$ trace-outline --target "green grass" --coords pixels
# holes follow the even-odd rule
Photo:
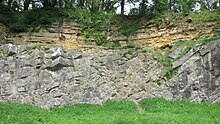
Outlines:
[[[205,103],[199,104],[194,104],[184,101],[167,101],[163,99],[154,99],[150,100],[144,100],[140,103],[145,110],[145,113],[139,113],[134,103],[130,101],[110,101],[102,105],[93,105],[85,104],[70,106],[62,108],[58,108],[50,110],[46,110],[35,107],[28,105],[22,105],[11,103],[0,103],[0,124],[144,124],[148,123],[155,124],[174,124],[181,123],[190,124],[209,124],[220,123],[220,104],[215,104],[210,106]]]
[[[190,17],[192,18],[194,24],[199,25],[201,26],[206,25],[207,22],[215,22],[215,25],[213,27],[213,31],[214,31],[216,36],[220,36],[220,29],[219,31],[220,23],[220,11],[211,11],[205,10],[207,11],[203,11],[198,13],[190,13]]]
[[[220,16],[219,12],[215,11],[203,11],[198,13],[191,12],[190,15],[191,19],[192,17],[193,22],[197,23],[208,22],[220,21]]]

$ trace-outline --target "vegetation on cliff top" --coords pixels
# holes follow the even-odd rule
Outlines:
[[[82,29],[83,34],[86,38],[86,42],[94,42],[98,45],[104,45],[117,46],[119,41],[113,41],[116,43],[110,44],[106,42],[107,38],[106,34],[109,30],[109,28],[112,24],[113,20],[117,19],[120,23],[117,25],[121,34],[127,37],[134,35],[136,31],[140,28],[142,24],[140,22],[141,18],[148,19],[154,19],[155,23],[160,24],[160,21],[167,17],[163,15],[170,15],[177,16],[173,13],[178,13],[179,15],[186,16],[189,14],[193,21],[193,22],[198,23],[217,21],[216,32],[220,32],[219,30],[220,22],[220,14],[216,11],[220,8],[217,5],[220,0],[211,1],[201,0],[200,1],[194,0],[171,0],[173,1],[165,0],[118,0],[73,0],[69,1],[63,0],[41,0],[38,2],[31,0],[24,0],[24,2],[13,0],[0,0],[0,22],[7,26],[11,32],[17,32],[34,31],[38,30],[42,26],[46,27],[48,25],[54,22],[59,22],[66,21],[70,19],[75,19],[80,25]],[[128,14],[125,16],[125,8],[126,4],[135,4]],[[133,21],[125,21],[128,20],[127,16],[134,18]],[[117,9],[121,8],[121,13],[116,15]]]
[[[22,105],[11,103],[0,103],[0,111],[1,109],[0,118],[0,123],[3,124],[43,124],[41,123],[48,124],[104,124],[135,124],[158,123],[165,123],[174,124],[179,123],[192,124],[201,124],[220,123],[220,119],[219,114],[220,104],[216,104],[209,106],[207,103],[195,104],[184,101],[167,101],[163,99],[153,99],[149,100],[142,100],[141,104],[145,111],[143,113],[139,113],[134,102],[128,101],[110,101],[102,105],[91,105],[87,104],[70,106],[69,107],[59,108],[48,110],[42,109],[28,105]]]

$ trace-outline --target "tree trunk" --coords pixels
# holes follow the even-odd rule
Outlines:
[[[28,10],[30,2],[32,1],[30,0],[25,0],[24,3],[24,10]]]
[[[101,11],[104,11],[105,7],[105,0],[102,0],[101,5]]]
[[[121,14],[124,15],[124,12],[125,0],[121,0],[121,4],[120,2],[121,6]]]
[[[8,6],[11,7],[12,5],[12,1],[14,0],[9,0],[8,2]]]
[[[140,7],[141,7],[140,14],[143,15],[145,14],[145,8],[146,0],[142,0]]]
[[[220,8],[220,0],[219,1],[219,10]]]
[[[75,0],[70,0],[70,8],[73,8],[75,3]]]
[[[169,11],[173,10],[172,9],[172,0],[169,0]]]
[[[47,0],[43,0],[43,4],[42,2],[44,8],[48,8],[49,6],[49,1]]]
[[[84,8],[85,0],[79,0],[78,3],[80,8]]]

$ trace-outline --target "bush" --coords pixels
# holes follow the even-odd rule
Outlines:
[[[85,42],[89,44],[92,43],[96,43],[97,45],[106,46],[118,46],[118,43],[116,42],[106,43],[108,42],[107,40],[106,29],[109,27],[110,23],[110,19],[112,16],[111,14],[107,14],[102,12],[94,13],[89,12],[86,10],[83,9],[79,10],[74,10],[76,11],[70,10],[65,10],[65,12],[69,19],[76,19],[82,29],[84,37],[85,35],[86,40]]]
[[[15,11],[9,7],[4,5],[0,5],[1,9],[0,10],[0,23],[2,23],[8,27],[11,32],[24,32],[29,31],[27,30],[31,28],[34,29],[39,26],[41,25],[45,26],[50,24],[54,22],[61,21],[65,18],[68,17],[64,14],[63,10],[55,8],[47,9],[34,9],[30,11],[21,11],[23,12]]]
[[[138,21],[130,21],[132,22],[124,23],[123,23],[119,30],[120,30],[121,34],[127,37],[135,35],[137,30],[141,27],[141,23]]]
[[[1,7],[0,12],[0,23],[1,23],[7,26],[11,25],[14,21],[15,23],[15,19],[17,18],[14,17],[15,13],[13,9],[7,6],[0,4],[0,9]]]
[[[207,11],[204,11],[197,13],[194,12],[190,13],[190,15],[192,18],[193,22],[198,23],[205,22],[220,21],[220,16],[219,12],[211,11],[205,10]]]

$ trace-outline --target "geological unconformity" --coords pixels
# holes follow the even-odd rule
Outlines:
[[[152,57],[151,52],[143,52],[143,50],[127,49],[116,50],[96,49],[91,49],[76,51],[64,50],[60,48],[52,48],[27,45],[16,45],[8,44],[0,46],[0,101],[6,101],[31,104],[45,108],[50,108],[60,106],[84,103],[99,104],[109,100],[121,100],[119,99],[140,100],[146,98],[160,98],[162,97],[168,99],[188,99],[195,102],[200,102],[206,100],[212,103],[220,101],[220,92],[219,88],[220,78],[220,40],[206,45],[199,45],[191,50],[183,58],[176,60],[173,64],[173,68],[176,69],[176,74],[168,81],[164,76],[164,67]]]

